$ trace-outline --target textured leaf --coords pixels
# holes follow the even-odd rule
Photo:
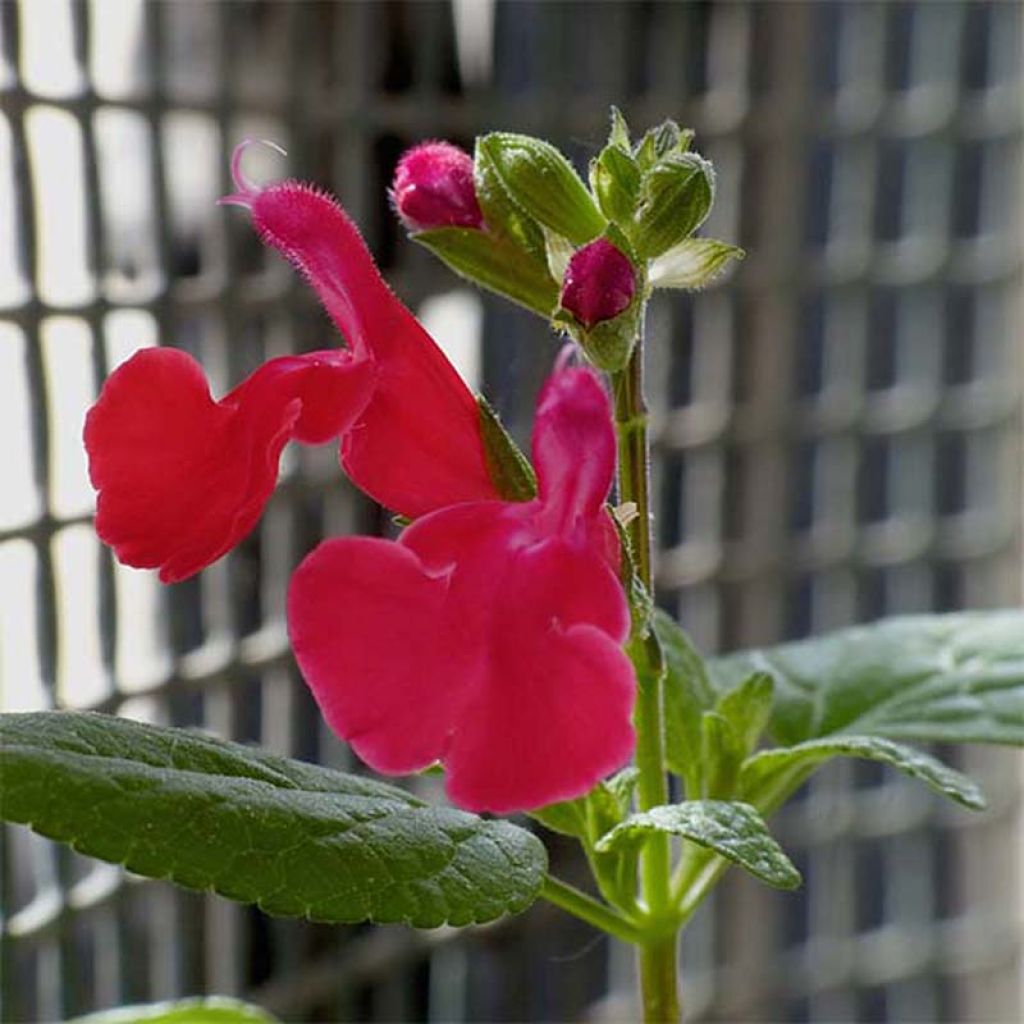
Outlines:
[[[100,859],[123,864],[133,872],[259,905],[265,912],[331,922],[402,922],[421,927],[482,922],[525,909],[536,896],[547,867],[543,845],[524,829],[450,809],[433,807],[390,785],[275,756],[193,732],[155,727],[102,715],[62,712],[1,716],[2,816]]]
[[[258,1007],[225,997],[206,997],[150,1004],[119,1007],[74,1019],[70,1024],[271,1024],[277,1020]]]
[[[1024,745],[1024,610],[1008,610],[894,618],[794,643],[733,655],[710,663],[712,680],[724,691],[755,671],[769,672],[776,681],[776,703],[770,727],[776,741],[788,745],[839,733],[881,736],[899,740],[996,743]]]
[[[777,748],[759,752],[744,762],[741,774],[741,787],[744,798],[756,802],[756,794],[769,794],[778,784],[787,789],[788,780],[802,780],[808,771],[837,756],[845,756],[877,761],[890,765],[923,782],[939,793],[973,809],[982,809],[986,806],[984,797],[977,785],[966,776],[927,754],[879,737],[842,735],[809,741],[790,747]]]
[[[641,844],[653,834],[660,833],[680,836],[714,852],[743,868],[761,880],[777,888],[795,889],[801,882],[799,873],[771,835],[757,810],[747,803],[701,800],[661,806],[633,815],[602,838],[597,845],[598,851],[610,851],[626,845]]]
[[[550,276],[545,262],[537,258],[509,238],[469,228],[448,227],[419,232],[411,236],[413,240],[429,249],[458,274],[479,285],[506,297],[545,317],[549,317],[557,305],[558,287]]]

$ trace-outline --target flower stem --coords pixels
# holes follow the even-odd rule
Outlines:
[[[648,423],[643,384],[643,340],[640,336],[626,368],[612,377],[618,449],[618,501],[635,503],[637,513],[628,526],[635,569],[648,594],[653,595]],[[679,1021],[680,1011],[677,990],[677,962],[678,930],[674,923],[665,928],[673,913],[670,899],[671,849],[669,836],[655,833],[644,846],[641,864],[641,891],[652,933],[639,947],[639,967],[644,1019],[648,1022]],[[662,667],[655,640],[636,640],[633,652],[637,664],[638,690],[634,722],[637,736],[638,800],[641,811],[669,801],[663,754]]]
[[[628,921],[613,910],[571,885],[549,874],[544,880],[541,890],[541,896],[553,904],[594,926],[627,943],[638,944],[643,940],[641,933]]]

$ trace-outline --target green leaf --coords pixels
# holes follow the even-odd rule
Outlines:
[[[482,395],[477,395],[481,431],[488,468],[491,478],[502,497],[509,501],[529,501],[537,495],[537,482],[533,467],[503,425],[496,411]]]
[[[716,706],[716,711],[729,722],[745,755],[753,751],[770,719],[773,702],[774,682],[770,673],[755,673],[720,698]]]
[[[641,181],[641,173],[631,155],[616,145],[610,144],[590,163],[589,175],[591,188],[604,215],[614,222],[627,226],[631,224],[638,199]]]
[[[650,284],[656,288],[700,289],[708,284],[727,269],[731,262],[745,258],[745,252],[739,247],[710,238],[687,238],[661,254],[651,264],[649,274]]]
[[[413,240],[429,249],[457,273],[475,283],[510,299],[547,318],[551,315],[558,303],[558,286],[549,274],[545,260],[536,258],[507,237],[469,228],[448,227],[419,232],[411,236]]]
[[[418,927],[474,924],[523,910],[535,899],[547,868],[541,842],[521,828],[450,809],[431,807],[394,786],[287,759],[187,731],[157,727],[102,715],[62,712],[3,715],[0,721],[3,817],[99,859],[122,864],[134,872],[259,905],[265,912],[329,922],[407,923]]]
[[[769,730],[778,742],[790,746],[810,739],[842,733],[927,742],[973,742],[1024,745],[1024,610],[1008,610],[894,618],[768,649],[746,652],[711,662],[712,680],[724,691],[754,671],[771,673],[776,683],[776,703]]]
[[[804,779],[809,772],[834,757],[845,756],[877,761],[890,765],[925,783],[937,792],[973,809],[984,809],[986,802],[978,786],[966,776],[927,754],[879,737],[842,735],[807,741],[794,746],[764,750],[752,756],[744,763],[741,774],[741,788],[743,796],[765,809],[773,790],[785,791]],[[767,802],[762,805],[759,795]]]
[[[757,810],[746,803],[703,800],[661,806],[633,815],[602,838],[597,845],[598,851],[612,851],[625,846],[642,844],[652,835],[660,833],[680,836],[725,858],[772,886],[785,889],[794,889],[802,882],[799,873],[771,835]]]
[[[687,796],[696,797],[702,792],[701,776],[702,714],[714,706],[715,694],[707,675],[704,663],[681,627],[665,611],[658,609],[653,614],[653,626],[661,645],[666,669],[663,687],[666,746],[665,757],[667,768],[685,780]]]
[[[588,242],[603,232],[606,222],[585,187],[568,161],[555,147],[544,141],[525,135],[498,132],[485,135],[477,141],[478,148],[491,162],[505,190],[514,202],[530,217],[578,245]]]
[[[276,1019],[258,1007],[231,998],[214,996],[158,1003],[120,1007],[72,1019],[71,1024],[272,1024]]]
[[[710,212],[714,193],[714,174],[711,164],[695,154],[687,153],[662,161],[654,166],[644,176],[641,188],[641,202],[637,211],[631,236],[642,255],[648,258],[655,258],[680,242],[698,228]]]
[[[748,752],[732,723],[720,713],[709,711],[702,714],[701,749],[702,776],[701,795],[708,799],[728,799],[736,794],[741,763]]]

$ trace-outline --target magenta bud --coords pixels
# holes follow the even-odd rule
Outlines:
[[[579,249],[572,257],[565,272],[559,304],[587,328],[614,318],[626,310],[632,301],[636,290],[636,279],[633,267],[629,260],[618,248],[605,238],[599,238]]]
[[[479,229],[484,226],[483,216],[475,193],[473,160],[468,153],[447,142],[434,141],[421,144],[410,149],[402,156],[396,168],[391,195],[396,212],[409,230],[418,231],[444,227],[466,227]]]

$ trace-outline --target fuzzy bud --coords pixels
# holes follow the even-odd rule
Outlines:
[[[475,191],[473,159],[466,152],[447,142],[434,141],[421,144],[409,149],[401,158],[396,168],[391,195],[395,210],[407,228],[413,232],[445,227],[483,228],[484,222]]]
[[[572,257],[565,272],[560,300],[561,307],[568,311],[583,325],[588,328],[616,317],[628,308],[636,292],[635,272],[628,258],[613,244],[605,238],[599,238],[579,249]]]

